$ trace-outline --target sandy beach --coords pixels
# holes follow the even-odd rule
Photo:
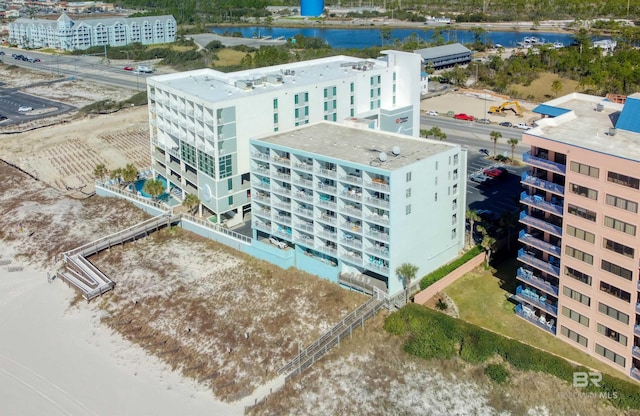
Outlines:
[[[98,322],[99,313],[95,307],[82,302],[69,306],[75,292],[60,281],[48,283],[46,271],[27,268],[21,271],[8,272],[7,267],[19,266],[18,262],[0,267],[0,413],[7,416],[102,415],[242,415],[245,408],[239,404],[226,404],[216,401],[208,389],[173,372],[156,358],[147,354],[140,348],[126,341]],[[9,253],[11,248],[1,243],[0,252]]]

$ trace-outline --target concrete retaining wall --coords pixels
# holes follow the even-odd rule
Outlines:
[[[415,295],[414,302],[420,304],[424,304],[437,293],[445,289],[464,275],[485,262],[486,254],[483,252],[447,275],[427,288]]]

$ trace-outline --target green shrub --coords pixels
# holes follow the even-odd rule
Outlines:
[[[388,316],[385,321],[384,325],[384,329],[388,332],[394,335],[402,335],[406,334],[408,329],[406,321],[399,311]]]
[[[490,332],[477,327],[465,325],[466,327],[463,332],[460,344],[460,355],[463,360],[475,364],[483,362],[495,355],[497,344],[499,341],[499,335]]]
[[[480,246],[476,246],[468,251],[462,256],[454,261],[443,266],[430,273],[421,279],[420,283],[420,287],[422,291],[444,277],[482,252],[483,250]]]
[[[490,364],[485,367],[484,372],[489,378],[498,384],[502,384],[508,381],[510,375],[508,370],[501,364]]]

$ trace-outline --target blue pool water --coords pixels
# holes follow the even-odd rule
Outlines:
[[[169,193],[166,192],[158,197],[158,200],[168,204],[168,205],[173,206],[179,205],[181,203],[176,198],[172,197]],[[138,191],[142,197],[147,198],[151,198],[151,195],[147,193],[143,190],[146,179],[142,179],[134,182],[135,189],[137,193]],[[165,189],[167,188],[167,179],[159,175],[159,176],[156,178],[162,182]]]

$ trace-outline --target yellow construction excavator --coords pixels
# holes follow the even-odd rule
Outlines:
[[[523,113],[519,102],[514,100],[515,101],[508,101],[503,103],[499,106],[490,106],[489,113],[506,116],[505,111],[508,110],[513,111],[516,116],[522,117]]]

